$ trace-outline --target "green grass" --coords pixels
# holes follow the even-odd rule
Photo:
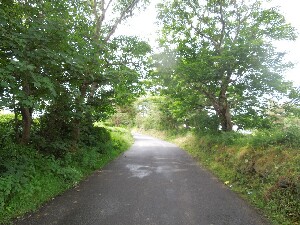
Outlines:
[[[133,142],[133,139],[129,131],[121,128],[112,128],[106,127],[110,134],[111,139],[104,143],[99,143],[94,146],[80,148],[76,151],[67,153],[63,158],[56,158],[53,156],[40,153],[31,146],[22,146],[8,141],[0,143],[0,172],[1,176],[0,181],[0,224],[9,224],[15,218],[23,215],[28,212],[36,210],[44,203],[50,200],[57,195],[74,186],[94,171],[100,169],[112,160],[119,156],[123,152],[128,149]]]
[[[270,131],[262,131],[258,132],[253,135],[244,135],[236,133],[221,133],[215,136],[211,135],[198,135],[191,133],[177,135],[166,131],[162,132],[153,130],[143,132],[172,142],[184,149],[204,166],[211,171],[232,190],[238,193],[251,204],[261,210],[270,220],[275,225],[296,225],[300,224],[300,159],[299,142],[300,139],[299,130],[293,127],[291,129]]]

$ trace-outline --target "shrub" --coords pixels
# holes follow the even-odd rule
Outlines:
[[[98,126],[96,126],[86,130],[85,130],[81,136],[81,141],[84,145],[89,146],[94,146],[100,143],[102,143],[103,144],[108,142],[111,141],[111,137],[109,132],[106,128]]]
[[[87,120],[81,121],[81,138],[78,147],[71,134],[73,122],[68,113],[62,106],[56,105],[51,112],[42,116],[41,118],[33,120],[32,126],[32,138],[30,144],[25,146],[16,143],[15,136],[15,132],[14,115],[0,115],[0,224],[7,224],[9,219],[34,209],[44,202],[68,188],[76,183],[96,169],[100,168],[120,153],[128,148],[131,142],[130,134],[124,129],[100,127],[95,127]]]
[[[8,204],[10,200],[16,193],[21,191],[23,186],[29,182],[36,172],[36,168],[35,164],[40,158],[30,147],[22,146],[15,144],[11,144],[1,149],[1,156],[0,165],[2,169],[1,171],[0,188],[0,205],[2,209]]]
[[[235,132],[218,132],[220,133],[201,135],[203,134],[196,134],[200,141],[201,139],[202,144],[210,148],[213,146],[223,146],[238,145],[242,143],[245,144],[245,142],[246,136],[242,134]]]
[[[300,127],[296,126],[291,126],[284,128],[280,128],[271,130],[267,130],[259,131],[253,134],[250,140],[250,145],[255,148],[266,148],[269,146],[273,146],[278,145],[290,147],[295,148],[299,148],[300,146]]]
[[[124,129],[95,127],[90,134],[89,137],[93,139],[95,145],[87,147],[83,145],[75,151],[67,151],[68,143],[65,146],[62,139],[61,142],[52,142],[47,153],[37,150],[34,145],[24,146],[10,142],[5,144],[0,150],[0,224],[7,223],[8,219],[34,209],[47,200],[63,191],[67,188],[76,184],[76,183],[96,169],[98,169],[110,161],[120,153],[128,148],[132,142],[132,138],[129,132]],[[51,152],[52,146],[55,150],[61,148],[61,152],[66,152],[60,157],[55,157]]]
[[[8,142],[12,142],[13,141],[14,133],[14,115],[12,114],[6,114],[4,115],[0,115],[0,148],[2,145],[2,147],[6,144],[8,144]]]

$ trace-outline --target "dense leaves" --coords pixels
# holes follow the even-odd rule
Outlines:
[[[157,70],[154,74],[162,88],[162,92],[182,102],[186,99],[189,103],[189,107],[182,110],[187,112],[194,108],[194,112],[199,111],[200,114],[207,115],[214,113],[217,117],[222,130],[231,131],[234,123],[241,128],[250,128],[263,126],[267,122],[262,122],[266,117],[269,98],[281,98],[292,85],[282,79],[283,71],[291,65],[284,61],[285,52],[279,52],[272,44],[272,40],[295,40],[294,29],[285,22],[284,18],[279,12],[277,8],[264,8],[261,1],[256,0],[247,2],[243,1],[196,1],[190,0],[186,1],[176,0],[165,2],[159,6],[159,20],[162,24],[161,42],[164,52],[157,57]]]
[[[143,85],[140,81],[146,76],[148,68],[147,55],[151,50],[149,45],[134,37],[117,37],[113,36],[119,24],[131,16],[137,8],[142,7],[145,2],[141,0],[91,1],[74,0],[54,1],[11,1],[7,0],[0,3],[0,31],[1,35],[0,48],[0,107],[12,110],[16,116],[15,125],[16,137],[22,144],[28,144],[32,138],[32,123],[34,114],[42,114],[41,128],[36,134],[49,141],[44,144],[50,146],[49,140],[53,145],[56,139],[61,142],[70,143],[63,148],[73,148],[80,142],[81,130],[92,126],[96,120],[104,119],[113,113],[116,105],[126,104],[142,93]],[[22,122],[17,121],[21,114]]]
[[[22,145],[14,143],[12,138],[13,128],[11,121],[15,117],[12,115],[0,115],[0,213],[0,224],[11,224],[13,218],[21,216],[25,213],[36,209],[42,205],[45,201],[48,201],[57,195],[72,187],[85,177],[95,170],[102,167],[128,148],[132,142],[132,138],[129,132],[125,129],[104,127],[95,126],[89,133],[87,137],[84,141],[85,145],[76,151],[71,152],[69,151],[59,157],[54,156],[37,150],[34,145]],[[62,150],[62,145],[58,145],[58,139],[47,148],[54,150],[58,147]]]

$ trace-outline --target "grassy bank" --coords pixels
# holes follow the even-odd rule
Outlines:
[[[5,130],[5,123],[6,119],[2,117],[1,129],[2,139],[0,142],[0,172],[1,176],[0,181],[0,224],[8,224],[12,219],[22,215],[27,212],[37,209],[45,202],[57,195],[72,187],[94,171],[101,168],[121,153],[129,148],[133,141],[131,134],[126,129],[105,127],[106,139],[95,132],[93,139],[97,140],[96,145],[91,147],[83,146],[73,152],[66,153],[63,157],[57,158],[50,154],[44,154],[35,149],[33,145],[23,146],[11,142],[5,135],[10,135]],[[97,129],[103,133],[104,128]]]
[[[175,134],[174,133],[150,130],[142,132],[173,142],[190,153],[194,157],[203,165],[211,171],[230,188],[249,201],[253,205],[258,208],[271,220],[274,225],[295,225],[300,224],[300,153],[299,148],[300,136],[300,132],[299,128],[291,127],[285,130],[269,131],[261,131],[251,135],[244,135],[237,133],[221,133],[217,135],[198,135],[193,133]]]

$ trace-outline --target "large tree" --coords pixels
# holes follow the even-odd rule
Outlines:
[[[9,108],[14,110],[17,121],[20,114],[22,118],[22,125],[16,122],[16,133],[21,136],[20,141],[26,145],[30,140],[30,134],[32,123],[32,116],[34,111],[44,112],[47,119],[42,120],[43,131],[48,131],[45,136],[51,132],[50,127],[57,131],[64,130],[69,134],[76,144],[80,137],[81,121],[88,121],[89,125],[93,126],[93,119],[103,117],[113,112],[112,108],[118,101],[125,103],[125,99],[131,100],[141,92],[140,78],[145,70],[139,68],[146,63],[146,53],[150,51],[149,45],[135,38],[125,37],[113,37],[118,25],[133,15],[134,11],[143,6],[146,0],[91,0],[87,1],[79,0],[47,0],[43,1],[33,0],[5,0],[0,2],[0,108]],[[61,127],[53,127],[53,123]],[[62,132],[58,137],[64,137]]]
[[[243,126],[247,125],[241,118],[248,117],[248,124],[250,120],[255,121],[257,117],[262,117],[267,104],[267,98],[276,96],[287,91],[288,83],[283,81],[282,72],[291,65],[283,60],[285,53],[279,52],[272,44],[274,40],[292,40],[296,38],[294,30],[285,20],[276,7],[268,8],[263,7],[263,2],[258,0],[245,1],[241,0],[209,0],[205,1],[195,0],[174,0],[165,2],[159,5],[159,14],[158,19],[162,23],[161,42],[165,52],[172,57],[160,59],[160,78],[163,82],[164,90],[177,96],[192,95],[199,97],[199,101],[193,100],[196,108],[200,108],[208,113],[214,111],[218,118],[223,131],[231,131],[233,127],[233,120],[238,125]],[[170,68],[166,74],[166,70],[165,65]]]
[[[73,131],[73,138],[75,142],[79,140],[81,127],[84,120],[89,123],[91,127],[95,119],[104,118],[113,111],[112,107],[116,105],[120,95],[127,95],[122,99],[123,103],[127,99],[133,98],[140,91],[132,91],[133,85],[140,89],[139,80],[141,74],[136,67],[132,66],[132,61],[137,61],[142,60],[150,49],[149,45],[132,37],[114,37],[115,33],[119,25],[133,15],[135,10],[143,6],[148,1],[144,0],[91,0],[85,3],[87,11],[87,18],[90,19],[89,23],[83,25],[87,26],[78,30],[83,32],[78,36],[85,37],[78,42],[75,42],[75,49],[79,49],[77,56],[76,65],[71,63],[70,68],[80,65],[81,69],[80,74],[70,72],[71,77],[75,78],[72,83],[74,98],[74,108],[72,111],[74,114],[72,123]],[[84,55],[84,61],[81,59]]]
[[[66,1],[17,1],[7,0],[0,3],[0,31],[1,35],[0,48],[0,107],[6,107],[14,110],[16,117],[21,113],[22,119],[22,133],[20,139],[22,143],[28,143],[30,137],[30,133],[32,120],[32,114],[35,109],[44,104],[56,95],[54,80],[57,76],[63,74],[63,56],[59,53],[63,52],[68,44],[68,39],[66,34],[70,28],[70,22],[72,19],[68,12],[68,6]]]

